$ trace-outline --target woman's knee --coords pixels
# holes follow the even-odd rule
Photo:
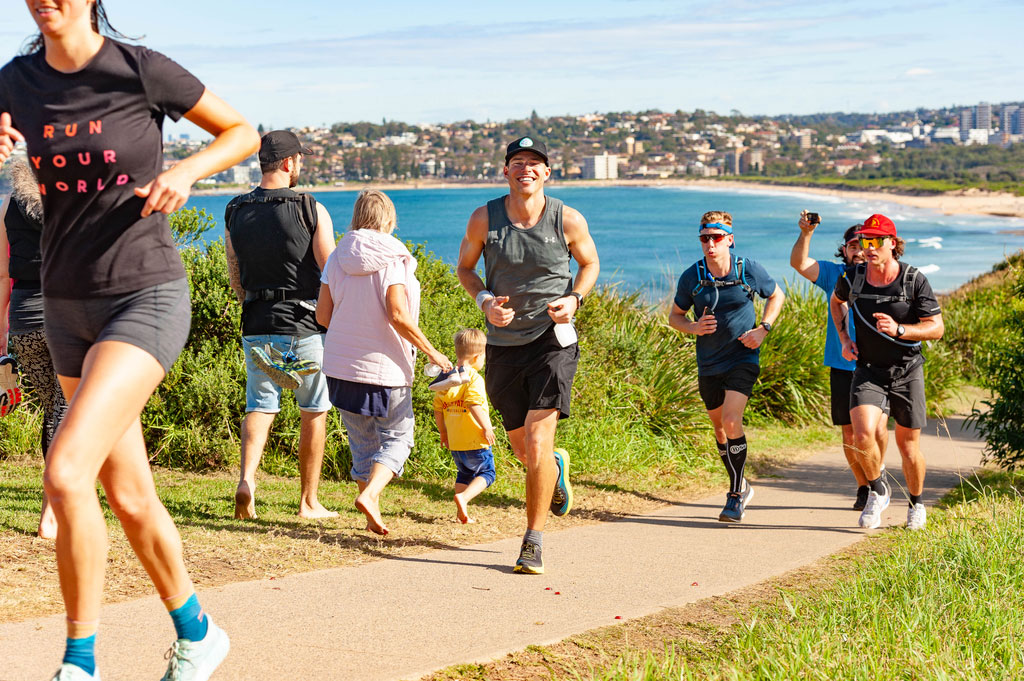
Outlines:
[[[155,493],[142,490],[132,490],[128,491],[115,489],[106,490],[108,504],[111,510],[123,525],[128,524],[132,525],[143,524],[152,520],[162,507],[161,503]]]
[[[95,479],[83,474],[79,466],[63,462],[50,455],[44,474],[43,481],[44,490],[51,503],[60,506],[74,499],[90,495],[95,497]]]

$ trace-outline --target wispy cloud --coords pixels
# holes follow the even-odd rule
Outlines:
[[[932,69],[921,67],[914,67],[907,70],[904,75],[913,78],[933,75],[934,71]]]

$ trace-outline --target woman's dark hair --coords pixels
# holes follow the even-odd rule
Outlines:
[[[92,29],[96,32],[109,37],[128,40],[137,40],[140,38],[134,38],[123,34],[113,28],[109,21],[101,0],[95,0],[91,8],[91,23]],[[44,48],[44,39],[42,33],[37,33],[34,37],[30,38],[26,45],[22,51],[22,55],[32,54]]]

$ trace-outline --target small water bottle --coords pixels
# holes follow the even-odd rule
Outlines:
[[[423,369],[423,374],[429,378],[433,378],[437,376],[441,373],[441,367],[435,364],[431,363],[427,363]]]
[[[578,338],[577,333],[572,323],[556,323],[554,326],[554,333],[557,341],[561,347],[567,347],[577,342]]]

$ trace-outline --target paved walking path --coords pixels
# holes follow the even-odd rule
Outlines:
[[[540,576],[513,575],[510,570],[518,553],[518,539],[383,560],[369,564],[225,586],[200,592],[203,605],[232,637],[232,651],[214,680],[375,680],[414,679],[447,665],[490,660],[527,646],[554,642],[579,632],[652,613],[744,587],[801,566],[850,545],[864,536],[851,507],[853,482],[837,447],[755,483],[755,495],[743,524],[729,525],[716,522],[725,494],[616,521],[546,533],[544,558],[549,574]],[[164,668],[163,657],[174,631],[157,597],[105,606],[98,643],[98,662],[105,681],[158,679]],[[0,678],[15,681],[47,680],[59,663],[64,635],[63,616],[55,616],[0,626]],[[979,463],[981,444],[960,431],[959,421],[950,421],[951,436],[939,436],[932,421],[921,437],[929,468],[925,500],[929,504]],[[895,482],[893,502],[883,519],[883,527],[904,524],[907,506]],[[898,452],[891,438],[886,464],[900,483]]]

